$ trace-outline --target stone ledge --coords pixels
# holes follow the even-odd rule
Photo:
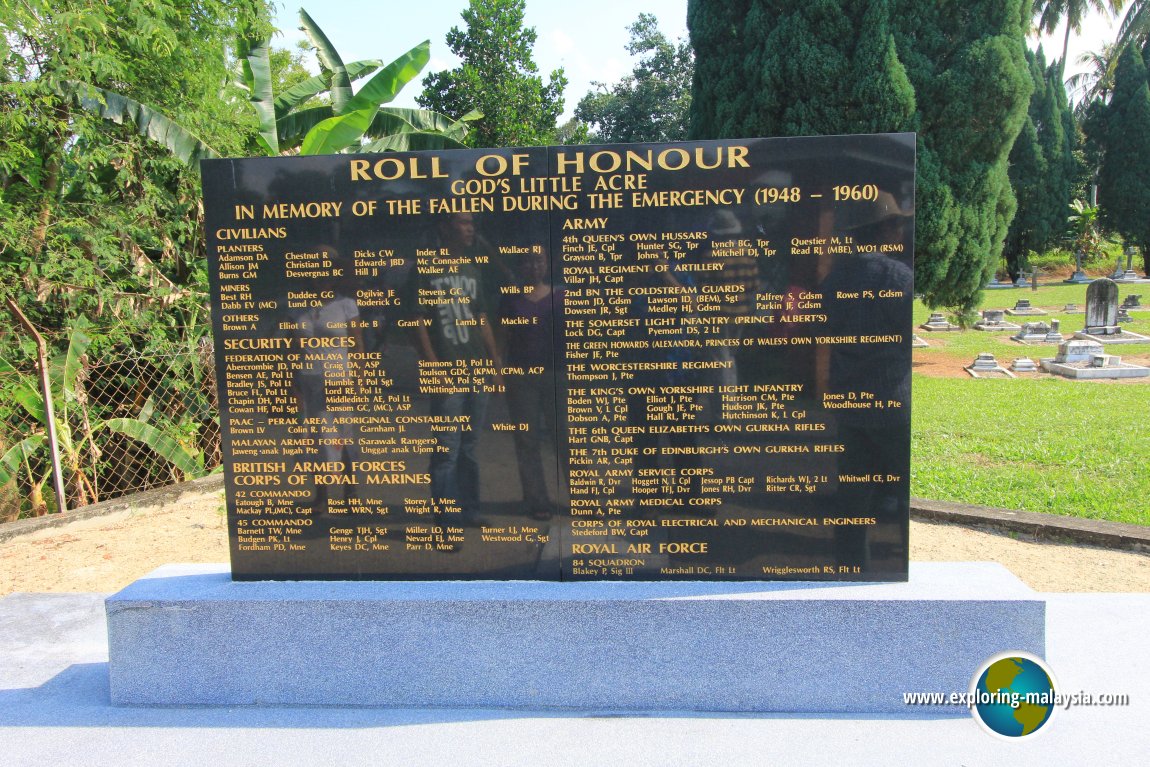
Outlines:
[[[1026,533],[1035,537],[1059,541],[1093,545],[1115,549],[1127,549],[1139,551],[1150,551],[1150,527],[1126,523],[1070,517],[1049,514],[970,505],[962,503],[911,498],[911,518],[966,525],[987,526],[1001,530]]]
[[[223,491],[223,473],[217,473],[208,476],[136,493],[70,510],[62,514],[51,514],[39,517],[33,517],[0,524],[0,542],[40,530],[65,525],[69,523],[142,507],[175,501],[185,494]]]
[[[912,563],[907,583],[814,583],[286,582],[232,582],[225,565],[167,566],[107,599],[111,700],[116,705],[173,706],[295,705],[677,711],[906,713],[903,691],[966,691],[974,669],[990,655],[1013,648],[1042,655],[1045,648],[1045,602],[1001,566],[991,563]]]

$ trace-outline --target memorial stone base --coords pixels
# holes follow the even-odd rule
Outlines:
[[[1109,363],[1104,366],[1096,366],[1089,362],[1061,362],[1054,358],[1040,359],[1040,364],[1045,371],[1070,379],[1093,380],[1134,378],[1150,376],[1150,368],[1118,361]]]
[[[225,565],[176,565],[164,567],[107,599],[110,688],[113,704],[145,706],[298,705],[675,711],[907,713],[903,691],[965,691],[979,663],[1006,649],[1045,654],[1045,602],[1000,565],[985,563],[912,563],[907,583],[623,582],[233,582]]]
[[[1117,331],[1108,334],[1100,333],[1093,333],[1088,329],[1076,332],[1073,337],[1076,339],[1092,341],[1108,345],[1142,343],[1150,342],[1150,336],[1147,336],[1123,330],[1120,327]]]

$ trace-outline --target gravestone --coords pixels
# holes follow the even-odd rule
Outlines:
[[[1124,344],[1150,342],[1150,337],[1124,330],[1120,327],[1118,319],[1119,309],[1117,283],[1107,278],[1102,278],[1092,282],[1087,291],[1085,326],[1083,330],[1075,333],[1075,338],[1102,342],[1109,344]]]
[[[233,576],[238,579],[897,580],[906,579],[912,283],[914,137],[889,135],[218,160],[204,161],[203,173]]]
[[[984,286],[984,289],[991,290],[1006,289],[1016,287],[1009,280],[1005,281],[999,281],[996,271],[992,276],[991,280]]]
[[[982,319],[975,323],[974,329],[981,331],[992,332],[1000,332],[1020,329],[1019,325],[1005,321],[1004,316],[1006,311],[999,309],[990,309],[982,311]]]
[[[1022,343],[1039,343],[1043,344],[1054,343],[1059,343],[1063,340],[1059,330],[1060,321],[1054,318],[1049,325],[1045,322],[1026,322],[1016,335],[1012,336],[1012,340]]]
[[[1129,294],[1123,299],[1122,306],[1129,310],[1130,309],[1141,309],[1142,307],[1140,302],[1141,294]]]
[[[1090,367],[1095,368],[1116,368],[1121,366],[1121,357],[1116,355],[1104,354],[1092,356],[1090,363]]]
[[[1086,324],[1083,332],[1093,335],[1108,335],[1117,333],[1121,331],[1117,324],[1118,288],[1113,280],[1104,278],[1093,281],[1087,289],[1086,308]]]
[[[1022,358],[1017,358],[1012,362],[1010,370],[1015,373],[1031,373],[1038,372],[1038,368],[1033,360],[1029,358],[1024,357]]]
[[[1068,303],[1063,307],[1062,313],[1067,314],[1074,314],[1085,313],[1077,304],[1072,303]]]
[[[1019,299],[1016,304],[1012,309],[1006,310],[1006,314],[1014,316],[1037,316],[1046,315],[1045,311],[1032,306],[1029,299]]]
[[[925,348],[929,347],[929,343],[922,338],[915,333],[912,337],[912,348]]]
[[[943,313],[937,312],[932,312],[926,323],[920,326],[920,328],[929,332],[947,332],[960,330],[959,326],[948,321]]]
[[[1075,272],[1068,278],[1062,282],[1072,284],[1081,284],[1088,283],[1092,280],[1082,269],[1083,252],[1079,249],[1075,254]]]
[[[1103,345],[1096,340],[1072,339],[1061,344],[1055,358],[1040,359],[1040,365],[1047,371],[1067,378],[1088,380],[1099,379],[1113,379],[1150,376],[1150,368],[1122,362],[1120,358],[1106,353]]]
[[[1104,353],[1104,345],[1095,341],[1073,339],[1060,344],[1055,360],[1061,363],[1067,363],[1088,361],[1097,355]]]
[[[1124,271],[1122,264],[1122,256],[1120,253],[1116,260],[1116,268],[1109,276],[1109,278],[1117,281],[1123,277]]]
[[[974,378],[1005,376],[1012,379],[1015,375],[1000,365],[993,354],[988,352],[983,352],[978,355],[971,365],[964,369]]]
[[[1133,319],[1129,312],[1128,308],[1124,305],[1118,307],[1116,319],[1119,324],[1132,322]]]

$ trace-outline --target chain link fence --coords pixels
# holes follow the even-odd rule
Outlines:
[[[90,358],[73,339],[66,353],[55,355],[48,364],[66,508],[73,508],[205,475],[221,463],[218,406],[211,344],[206,333],[194,348],[182,353],[148,355],[131,352],[116,357]],[[9,360],[0,366],[0,522],[58,511],[61,507],[54,490],[45,405],[35,354],[27,354],[27,359]]]

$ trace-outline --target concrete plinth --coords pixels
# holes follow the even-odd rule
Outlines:
[[[1096,367],[1087,362],[1060,362],[1055,359],[1041,359],[1040,364],[1044,370],[1050,373],[1073,379],[1088,380],[1118,379],[1144,377],[1150,375],[1150,368],[1124,363],[1113,364],[1103,367]]]
[[[760,583],[330,582],[231,582],[225,566],[167,566],[107,599],[111,700],[117,705],[297,705],[783,712],[905,712],[904,691],[965,691],[973,669],[990,655],[1006,650],[1045,652],[1045,603],[1000,565],[983,563],[912,563],[907,583]]]
[[[1140,343],[1150,342],[1150,337],[1119,329],[1118,331],[1110,334],[1095,334],[1091,333],[1087,330],[1079,331],[1074,334],[1074,339],[1086,340],[1109,345]]]

